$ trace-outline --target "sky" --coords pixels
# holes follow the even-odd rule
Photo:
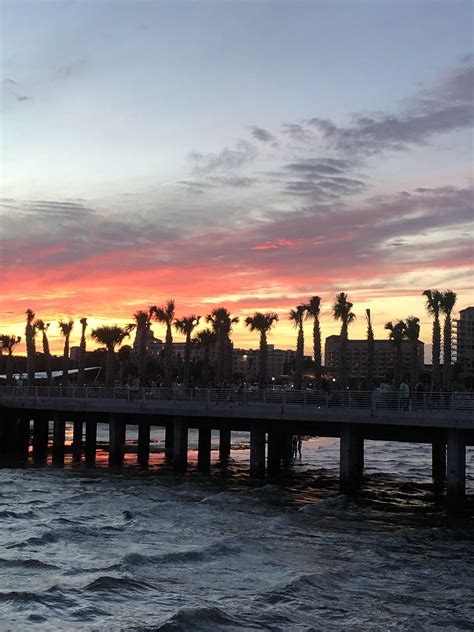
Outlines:
[[[331,305],[337,292],[347,291],[357,317],[349,337],[365,338],[365,308],[373,310],[376,336],[385,339],[384,322],[414,314],[422,318],[421,338],[428,343],[432,333],[421,293],[429,287],[457,291],[457,310],[474,304],[472,277],[473,251],[473,4],[469,1],[360,1],[144,2],[84,1],[28,2],[0,1],[1,135],[0,332],[24,335],[24,312],[28,307],[49,322],[53,351],[62,349],[57,320],[87,316],[92,326],[107,322],[129,323],[135,311],[175,298],[178,315],[205,314],[221,304],[242,319],[256,310],[278,312],[280,320],[269,340],[282,349],[294,346],[295,334],[287,319],[289,309],[314,294],[322,297],[322,337],[337,333],[340,326],[331,319]],[[236,346],[257,346],[256,337],[239,324],[233,332]],[[311,352],[311,326],[308,322],[305,351]],[[77,323],[71,344],[81,333]],[[162,327],[154,325],[155,334],[163,336]]]

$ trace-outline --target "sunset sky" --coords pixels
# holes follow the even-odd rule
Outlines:
[[[218,304],[243,317],[257,309],[278,311],[280,320],[269,341],[283,348],[294,346],[295,335],[287,320],[287,310],[315,293],[323,298],[323,337],[339,331],[329,312],[336,292],[347,291],[358,317],[349,337],[365,337],[364,309],[373,308],[377,336],[385,338],[384,322],[414,314],[422,317],[422,339],[429,343],[431,332],[421,293],[426,288],[452,289],[458,293],[458,309],[474,304],[472,280],[473,248],[472,236],[473,8],[471,1],[199,2],[1,2],[1,173],[2,183],[0,332],[24,335],[24,311],[30,307],[45,321],[88,316],[91,322],[130,322],[133,312],[175,297],[178,315],[205,314]],[[240,346],[257,346],[256,335],[236,326],[233,341]],[[53,350],[62,348],[56,326],[50,327]],[[310,354],[311,330],[308,323],[306,342]],[[78,344],[79,324],[71,344]]]

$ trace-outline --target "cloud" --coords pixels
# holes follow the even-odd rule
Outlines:
[[[407,101],[398,114],[380,112],[372,114],[354,116],[352,122],[345,126],[340,126],[329,120],[316,117],[309,120],[307,124],[319,131],[327,147],[346,153],[371,155],[390,150],[401,151],[413,145],[422,145],[427,143],[433,135],[456,130],[472,125],[474,118],[473,98],[474,68],[470,66],[456,68],[445,74],[432,88],[420,90],[414,97]]]
[[[227,170],[235,170],[252,161],[256,158],[257,154],[255,146],[248,142],[240,139],[236,144],[235,148],[224,148],[220,153],[214,153],[204,154],[197,152],[192,152],[189,156],[194,163],[194,174],[205,175],[216,171]]]
[[[251,128],[251,133],[253,137],[260,141],[265,142],[276,142],[275,138],[270,132],[263,128],[254,125]]]
[[[285,134],[289,136],[292,140],[301,143],[308,143],[314,140],[315,138],[313,133],[302,125],[294,123],[292,124],[283,124],[282,128]]]

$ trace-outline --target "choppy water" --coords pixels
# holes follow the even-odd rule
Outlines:
[[[100,455],[97,469],[67,463],[64,469],[50,467],[0,468],[0,630],[324,630],[474,630],[474,522],[471,498],[465,516],[450,517],[430,482],[430,447],[366,442],[366,480],[359,498],[349,500],[338,495],[338,441],[314,438],[304,443],[302,457],[284,475],[257,486],[248,481],[249,450],[234,449],[229,467],[214,464],[211,477],[197,473],[192,465],[187,475],[175,475],[166,465],[162,454],[153,454],[150,469],[144,473],[134,465],[135,455],[128,454],[125,468],[113,472],[104,467],[106,454]],[[474,494],[474,450],[468,450],[468,490]],[[233,433],[234,448],[245,446],[246,434]],[[191,447],[196,445],[196,435],[191,435]]]

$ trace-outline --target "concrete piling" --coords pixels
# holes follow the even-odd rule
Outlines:
[[[463,502],[465,497],[466,471],[466,442],[464,434],[462,430],[453,429],[448,431],[447,450],[447,501],[450,506],[455,506]]]
[[[251,425],[250,442],[250,475],[261,479],[265,474],[265,432],[256,425]]]
[[[33,457],[35,461],[42,461],[46,460],[48,451],[49,425],[48,417],[39,415],[35,417],[33,425]]]
[[[340,482],[341,490],[345,493],[350,493],[356,491],[361,485],[364,463],[364,441],[358,428],[354,424],[344,423],[341,424],[340,443]]]
[[[83,424],[82,420],[77,420],[77,419],[73,421],[73,436],[72,445],[73,461],[80,461],[83,445]]]
[[[53,437],[52,456],[52,460],[53,464],[59,465],[64,463],[65,449],[65,433],[66,423],[64,417],[58,414],[56,414],[53,421]]]
[[[432,476],[433,482],[437,484],[445,482],[447,477],[446,444],[444,441],[436,441],[432,443]]]
[[[188,432],[188,428],[184,419],[180,417],[176,417],[174,421],[174,429],[173,433],[174,437],[173,448],[173,466],[175,470],[183,472],[187,469]]]
[[[87,419],[85,425],[85,460],[88,465],[93,465],[96,459],[97,439],[97,423],[95,420]]]
[[[126,424],[123,415],[111,415],[109,422],[109,464],[115,466],[123,464],[126,435]]]
[[[211,458],[211,428],[199,428],[198,443],[198,470],[202,472],[208,472],[210,468]]]
[[[174,427],[173,423],[167,423],[165,427],[165,455],[168,460],[172,461],[173,457],[174,447]]]
[[[231,448],[231,430],[225,429],[220,429],[219,453],[219,460],[223,461],[227,460],[230,456]]]
[[[280,470],[281,464],[282,455],[282,451],[284,447],[282,439],[284,438],[281,434],[275,431],[269,431],[268,434],[268,448],[267,463],[269,472],[274,473]]]
[[[147,420],[138,424],[138,429],[137,462],[142,466],[146,466],[148,463],[150,451],[150,424]]]

